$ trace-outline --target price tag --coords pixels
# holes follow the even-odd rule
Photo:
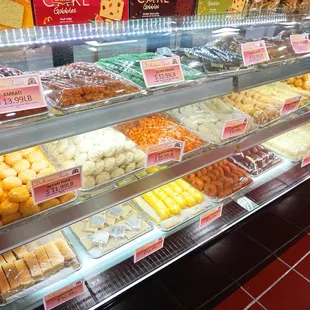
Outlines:
[[[136,249],[134,256],[134,263],[136,263],[148,256],[159,250],[163,248],[164,244],[164,238],[162,237],[158,239],[157,239],[142,247],[138,249]]]
[[[211,210],[210,210],[204,214],[202,215],[201,215],[199,223],[199,228],[202,228],[206,226],[217,219],[218,218],[222,216],[222,213],[223,205],[221,205],[216,208]]]
[[[146,154],[147,158],[146,163],[146,168],[147,168],[161,164],[171,161],[179,161],[179,163],[182,159],[183,154],[185,145],[185,141],[171,141],[173,142],[168,142],[149,147],[147,150]]]
[[[31,180],[30,183],[32,194],[33,199],[35,204],[57,197],[64,194],[78,189],[82,187],[82,166],[78,166],[76,167],[64,170],[48,175],[38,178]]]
[[[223,140],[241,135],[245,133],[247,126],[248,122],[248,118],[241,118],[243,119],[239,119],[227,121],[225,122],[222,134],[222,138],[221,139]]]
[[[305,167],[306,165],[310,164],[310,154],[307,154],[303,159],[302,161],[301,168]]]
[[[46,296],[44,296],[43,301],[45,310],[49,310],[54,308],[84,293],[84,280],[80,280],[75,283],[70,285],[51,294]]]
[[[291,113],[295,111],[299,108],[301,99],[301,96],[297,96],[293,98],[291,98],[286,100],[282,107],[281,111],[281,115],[286,114],[287,114]]]
[[[157,59],[149,60],[144,60],[140,61],[140,65],[142,70],[145,83],[148,88],[155,87],[182,82],[184,81],[183,73],[180,62],[180,58],[178,56],[174,57],[169,57]]]
[[[6,114],[21,111],[39,108],[46,107],[45,99],[42,88],[40,77],[38,74],[31,74],[29,75],[25,75],[10,77],[0,78],[0,114]]]
[[[305,33],[305,34],[290,35],[290,41],[293,49],[296,54],[309,53],[310,53],[310,46],[309,39],[309,35]]]
[[[262,40],[260,41],[252,42],[241,44],[242,55],[244,64],[246,66],[248,66],[263,62],[268,61],[270,60],[269,55],[266,48],[265,42],[266,41]]]

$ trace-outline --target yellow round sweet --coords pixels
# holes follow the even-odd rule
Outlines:
[[[56,168],[50,167],[46,168],[45,168],[40,171],[37,176],[40,177],[51,174],[57,171],[54,169]]]
[[[14,163],[12,167],[18,172],[16,173],[19,173],[26,170],[30,168],[30,163],[26,159],[22,159]]]
[[[32,215],[37,213],[41,211],[40,207],[38,205],[34,204],[32,196],[31,198],[30,196],[27,200],[21,203],[20,203],[19,207],[19,211],[22,213],[23,217],[31,216]]]
[[[73,193],[75,192],[71,192],[67,193],[59,197],[58,198],[61,204],[65,203],[73,199],[75,194]]]
[[[0,214],[3,215],[8,215],[17,212],[19,209],[19,203],[13,202],[12,203],[9,199],[5,199],[0,205]]]
[[[52,208],[60,204],[60,202],[57,198],[53,198],[49,200],[39,204],[39,207],[40,205],[42,211],[45,210]]]
[[[16,170],[12,168],[7,168],[0,171],[0,179],[3,179],[8,177],[13,176],[15,177],[17,174]]]
[[[9,191],[13,188],[18,187],[22,185],[22,181],[17,177],[13,176],[10,176],[2,180],[2,186],[3,190]]]
[[[40,160],[38,161],[37,161],[33,163],[32,164],[31,169],[35,171],[37,173],[38,173],[42,170],[48,167],[49,165],[49,163],[45,160]]]
[[[19,152],[15,152],[5,155],[4,158],[5,163],[11,166],[17,161],[23,158],[22,157],[22,156],[20,152],[18,151]]]
[[[27,154],[26,159],[31,163],[33,163],[37,161],[45,159],[44,158],[44,156],[42,152],[38,151],[31,151],[31,152]]]
[[[27,184],[28,181],[33,179],[37,177],[37,176],[36,172],[30,169],[28,169],[18,174],[18,178],[22,181],[23,184]]]
[[[3,162],[0,162],[0,171],[4,169],[10,168],[8,165]]]
[[[26,158],[28,154],[34,151],[35,151],[36,148],[34,147],[30,147],[32,148],[28,148],[20,151],[23,157]]]
[[[26,201],[29,197],[29,193],[27,189],[27,188],[20,186],[21,187],[16,187],[10,190],[8,194],[8,199],[12,202],[14,202],[18,203]]]
[[[4,225],[9,224],[16,221],[20,220],[22,218],[22,214],[19,212],[15,212],[17,213],[14,213],[6,215],[2,215],[2,217],[1,218]]]
[[[8,194],[8,192],[5,191],[3,195],[0,199],[0,203],[2,203],[6,198],[7,200]]]

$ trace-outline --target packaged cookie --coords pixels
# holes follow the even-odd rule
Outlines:
[[[114,21],[127,20],[129,11],[128,4],[129,6],[128,0],[107,0],[75,1],[55,1],[33,0],[33,2],[36,25],[41,26],[61,25],[68,24],[77,24],[95,22]]]

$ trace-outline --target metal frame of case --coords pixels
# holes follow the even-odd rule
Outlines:
[[[187,86],[162,93],[150,92],[148,96],[133,99],[123,103],[102,107],[59,117],[53,117],[34,123],[25,124],[19,127],[5,128],[0,130],[1,138],[0,155],[13,151],[63,138],[120,123],[155,113],[165,111],[229,93],[310,72],[310,59],[305,58],[288,65],[260,68],[259,70],[214,80],[206,80],[202,83]],[[0,234],[0,253],[1,253],[57,230],[64,228],[70,239],[70,232],[67,226],[125,201],[231,155],[237,149],[244,150],[304,124],[310,122],[310,111],[302,113],[298,111],[285,117],[280,121],[237,140],[211,150],[207,147],[187,158],[183,162],[169,165],[168,168],[116,188],[112,188],[98,195],[83,200],[79,199],[65,208],[61,208],[35,221],[27,222],[22,226],[17,226]],[[72,241],[73,245],[80,254],[83,266],[79,271],[69,277],[26,298],[22,303],[9,305],[15,309],[30,309],[42,303],[42,297],[83,277],[90,280],[90,288],[94,287],[90,278],[131,257],[136,249],[159,237],[166,237],[182,229],[180,233],[167,242],[172,247],[164,253],[163,258],[151,267],[141,270],[137,264],[133,273],[134,277],[123,284],[117,283],[118,278],[107,273],[107,281],[116,283],[113,291],[99,295],[98,302],[92,309],[100,306],[134,285],[210,240],[300,183],[309,178],[309,174],[259,206],[243,196],[245,190],[233,195],[232,199],[240,204],[245,210],[238,214],[228,205],[221,218],[202,230],[197,231],[199,216],[167,233],[156,228],[151,232],[137,239],[93,262],[77,242]],[[152,35],[156,36],[175,32],[175,44],[181,40],[182,34],[191,31],[239,26],[244,28],[262,25],[267,28],[276,23],[288,24],[302,21],[308,23],[304,16],[280,14],[252,15],[237,15],[229,19],[223,16],[189,17],[180,19],[172,18],[149,20],[137,20],[125,22],[46,27],[20,30],[6,30],[0,32],[0,49],[15,48],[33,48],[37,45],[52,44],[60,42],[64,45],[75,44],[88,40],[104,39],[108,42],[126,40],[142,34],[147,37]],[[271,171],[279,173],[292,167],[296,164],[285,161],[266,173],[257,177],[254,182],[246,191],[253,189],[266,181]],[[175,246],[179,243],[184,243],[184,249],[179,252]],[[151,257],[146,259],[152,261]]]

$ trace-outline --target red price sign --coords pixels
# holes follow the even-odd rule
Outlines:
[[[171,141],[173,142],[168,142],[149,147],[147,150],[147,153],[146,168],[154,166],[165,163],[171,161],[181,161],[182,159],[183,154],[185,145],[185,141]]]
[[[310,154],[307,154],[303,159],[302,161],[301,168],[305,167],[306,165],[310,164]]]
[[[184,81],[183,73],[180,61],[180,59],[177,55],[176,57],[169,57],[157,59],[148,60],[144,60],[140,61],[140,65],[142,70],[145,83],[148,88],[155,87],[182,82]]]
[[[281,112],[282,115],[291,113],[295,111],[299,108],[301,99],[301,96],[296,96],[298,97],[291,98],[286,100],[282,107]]]
[[[247,126],[248,122],[248,118],[241,118],[243,119],[239,119],[227,121],[225,122],[222,134],[222,140],[223,140],[241,135],[245,133]]]
[[[159,250],[163,248],[164,244],[164,238],[162,237],[158,239],[157,239],[142,247],[136,250],[134,256],[134,263],[136,263],[141,260]]]
[[[200,217],[199,226],[201,228],[205,227],[206,226],[217,219],[222,216],[222,213],[223,205],[222,205],[212,210],[210,210],[204,214]]]
[[[38,74],[31,74],[29,75],[25,75],[10,77],[0,78],[0,114],[6,114],[10,113],[38,108],[46,107],[45,99],[42,88],[40,77]]]
[[[266,48],[265,42],[266,41],[262,40],[260,41],[252,42],[241,44],[241,48],[243,60],[245,66],[248,66],[263,62],[268,61],[270,60],[269,55]]]
[[[49,310],[54,308],[74,298],[75,297],[80,295],[84,293],[84,280],[79,280],[79,281],[75,283],[57,291],[51,294],[44,297],[43,300],[45,310]]]
[[[290,35],[290,39],[291,43],[293,49],[296,54],[309,53],[310,53],[310,46],[309,39],[309,35],[305,33],[305,34]]]
[[[82,166],[78,166],[76,167],[64,170],[48,175],[38,178],[31,180],[30,183],[32,194],[33,199],[35,204],[57,197],[64,194],[78,189],[82,187]]]

